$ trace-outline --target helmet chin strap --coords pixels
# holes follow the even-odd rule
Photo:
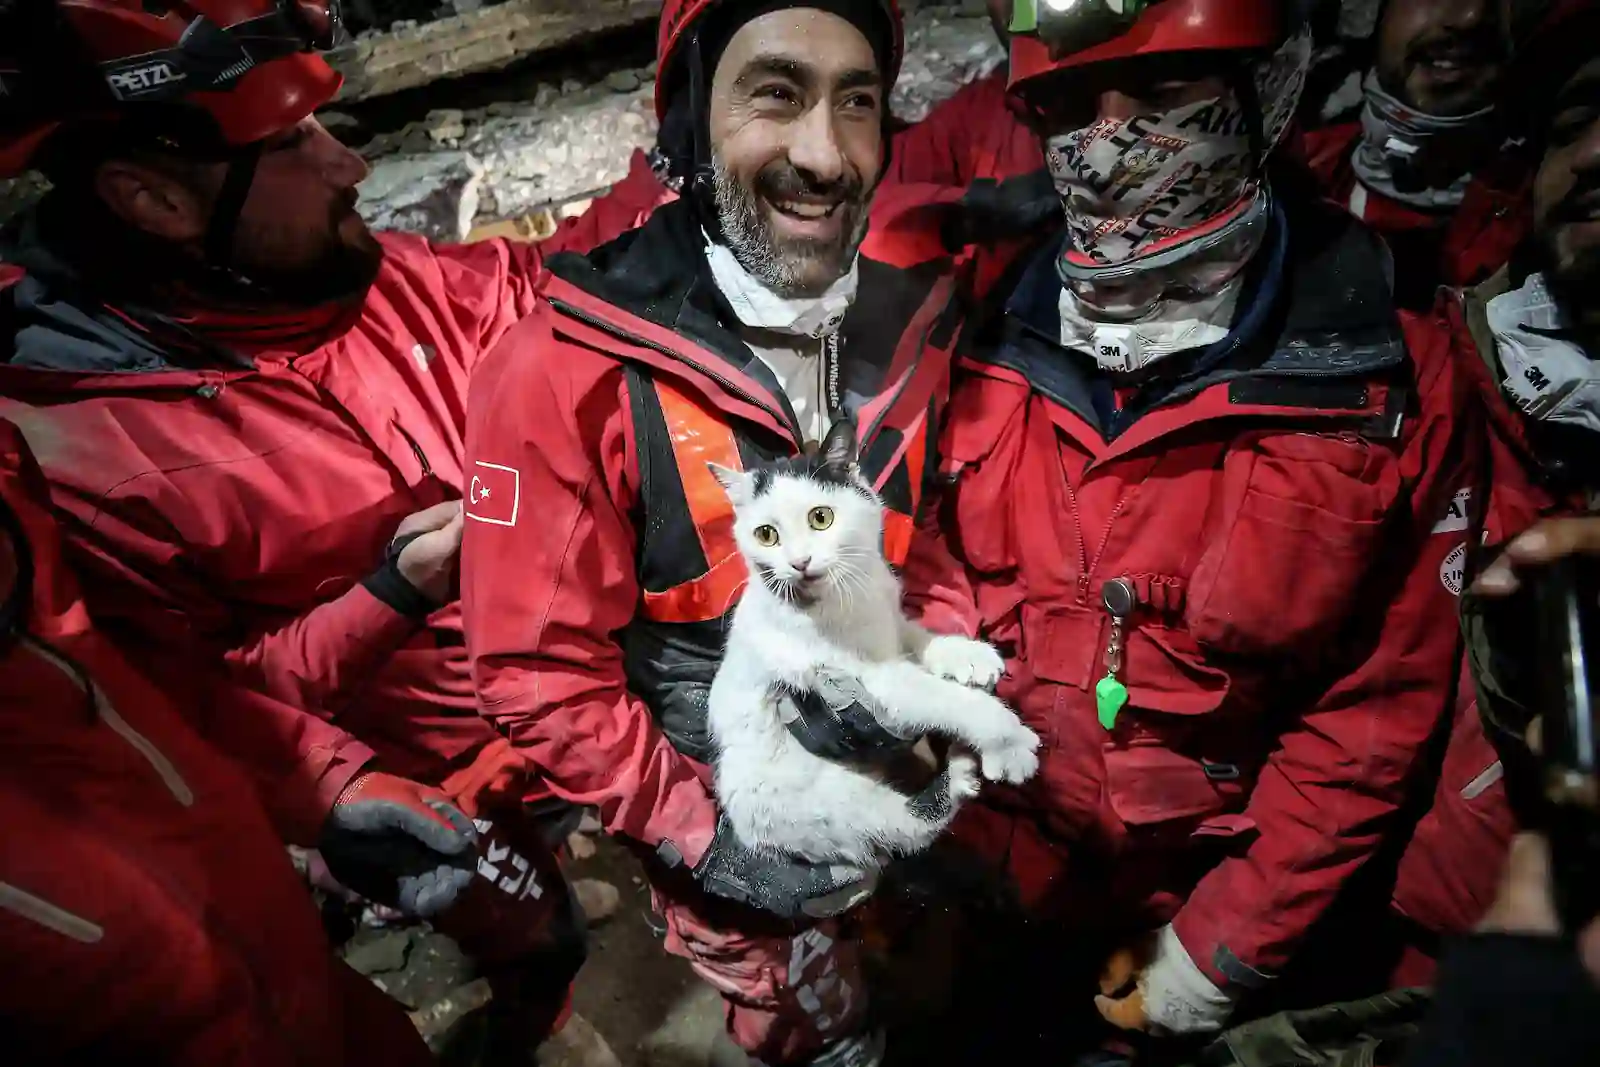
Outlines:
[[[230,157],[225,177],[212,211],[204,241],[204,253],[207,264],[216,268],[228,269],[231,265],[234,241],[242,212],[252,186],[264,146],[257,141],[240,149]]]

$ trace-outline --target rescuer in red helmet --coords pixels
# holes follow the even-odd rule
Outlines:
[[[480,356],[531,306],[545,247],[493,241],[460,248],[370,233],[354,208],[366,165],[312,117],[340,88],[340,78],[317,53],[337,36],[338,7],[317,0],[53,0],[5,6],[0,42],[0,172],[39,168],[55,188],[6,232],[0,257],[25,273],[0,295],[6,359],[0,365],[0,409],[23,430],[40,461],[97,618],[136,653],[163,688],[180,686],[200,662],[224,665],[234,685],[331,720],[362,756],[345,758],[313,732],[282,724],[331,813],[356,796],[429,817],[421,783],[438,788],[480,824],[481,875],[439,922],[496,976],[497,1034],[522,1049],[548,1031],[581,955],[581,926],[545,841],[565,837],[557,819],[528,812],[527,804],[555,805],[532,767],[476,713],[456,600],[467,375]],[[271,758],[246,738],[262,725],[234,712],[206,724],[206,732],[247,764]],[[369,866],[337,865],[364,892],[393,897]]]
[[[1363,82],[1365,97],[1360,120],[1315,131],[1305,137],[1306,156],[1326,193],[1384,236],[1395,257],[1397,295],[1403,307],[1430,309],[1439,286],[1475,286],[1504,265],[1528,228],[1528,185],[1534,162],[1524,148],[1524,132],[1503,103],[1512,87],[1509,74],[1518,41],[1547,0],[1387,0],[1380,11],[1375,38],[1375,63]]]
[[[1112,1025],[1164,1034],[1217,1031],[1248,996],[1293,992],[1276,981],[1355,871],[1403,824],[1400,807],[1423,768],[1422,751],[1449,714],[1460,637],[1450,625],[1470,523],[1453,508],[1477,486],[1471,395],[1440,331],[1395,311],[1382,241],[1273,164],[1303,87],[1312,42],[1300,12],[1278,0],[1038,0],[1014,5],[1010,84],[1042,142],[1065,218],[1030,241],[991,323],[960,362],[941,444],[947,538],[963,566],[940,579],[907,575],[933,629],[978,632],[1009,653],[1000,692],[1045,740],[1039,776],[1020,792],[993,787],[957,817],[954,833],[1010,878],[1032,918],[1018,972],[1054,974],[1050,984],[1002,991],[1023,1019],[1071,1019],[1092,1002]],[[1089,953],[1097,976],[1076,985],[1074,960]]]
[[[901,15],[892,0],[673,0],[661,12],[657,104],[669,172],[682,194],[641,228],[585,256],[552,257],[538,309],[508,334],[473,379],[468,438],[470,491],[463,574],[466,629],[483,713],[542,769],[558,794],[600,810],[607,829],[641,851],[667,928],[667,945],[726,996],[732,1038],[762,1063],[877,1064],[883,1042],[865,1027],[867,1001],[848,925],[835,918],[867,895],[860,870],[804,862],[736,836],[713,800],[705,697],[720,662],[727,622],[748,577],[734,540],[727,500],[706,463],[739,469],[816,449],[835,422],[853,418],[860,434],[860,468],[886,501],[886,554],[904,562],[923,502],[932,436],[962,313],[942,260],[936,231],[914,246],[876,234],[891,201],[877,190],[886,160],[887,99],[901,61]]]

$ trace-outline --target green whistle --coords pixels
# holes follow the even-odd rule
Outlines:
[[[1038,16],[1036,4],[1037,0],[1016,0],[1013,6],[1012,20],[1008,30],[1012,33],[1021,34],[1028,34],[1036,32],[1038,28]]]
[[[1099,724],[1109,732],[1114,729],[1117,716],[1128,700],[1128,692],[1125,686],[1113,676],[1108,674],[1096,684],[1096,697]]]

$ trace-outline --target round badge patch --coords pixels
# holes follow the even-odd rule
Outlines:
[[[1458,597],[1463,593],[1467,547],[1464,542],[1456,548],[1445,558],[1440,568],[1440,579],[1445,588]]]

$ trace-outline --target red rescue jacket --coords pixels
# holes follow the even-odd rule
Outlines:
[[[1390,312],[1382,251],[1372,234],[1328,209],[1305,207],[1289,217],[1278,299],[1249,309],[1281,324],[1237,336],[1205,372],[1172,381],[1162,398],[1130,419],[1077,358],[1057,347],[1054,324],[1035,321],[1059,291],[1047,250],[1022,278],[997,337],[960,363],[941,448],[949,478],[943,518],[964,570],[909,583],[925,592],[930,626],[976,628],[1008,654],[1002,693],[1045,741],[1040,775],[1019,792],[986,791],[991,806],[1011,810],[1057,853],[1023,894],[1062,906],[1069,921],[1160,923],[1171,918],[1193,959],[1219,987],[1249,988],[1282,967],[1306,932],[1391,829],[1423,750],[1450,712],[1461,638],[1450,624],[1468,534],[1446,520],[1456,493],[1475,485],[1476,428],[1469,389],[1442,331]],[[1129,581],[1139,603],[1123,634],[1120,671],[1130,699],[1109,730],[1099,723],[1095,689],[1105,676],[1113,623],[1101,600],[1107,581]]]
[[[467,380],[480,355],[532,306],[542,247],[497,241],[437,248],[416,237],[387,235],[382,272],[360,308],[280,317],[195,313],[182,322],[72,302],[71,274],[37,241],[26,279],[12,288],[9,318],[17,353],[0,370],[0,411],[21,427],[48,478],[75,563],[86,577],[96,617],[151,657],[152,669],[181,679],[189,666],[175,650],[198,648],[220,655],[241,686],[326,716],[376,751],[390,772],[438,784],[459,775],[495,791],[540,792],[523,763],[477,714],[456,603],[420,621],[396,613],[360,583],[379,563],[399,521],[416,510],[460,497]],[[343,783],[328,781],[330,804]]]
[[[394,1064],[423,1066],[433,1059],[396,1003],[334,959],[315,909],[245,776],[184,723],[166,696],[147,683],[92,629],[75,583],[64,566],[43,480],[14,429],[0,421],[0,499],[22,522],[35,567],[25,637],[0,636],[0,814],[0,953],[7,963],[0,1021],[14,1063],[161,1063],[181,1067]],[[13,588],[8,558],[0,567],[0,597]],[[306,789],[288,777],[274,784],[279,795]],[[0,537],[0,559],[10,555],[10,537]],[[309,731],[330,729],[312,719]]]
[[[1507,263],[1532,224],[1529,192],[1532,170],[1518,150],[1510,149],[1475,175],[1460,206],[1450,213],[1427,213],[1365,188],[1357,179],[1350,162],[1361,133],[1360,123],[1347,123],[1310,132],[1303,136],[1304,155],[1324,194],[1382,235],[1393,253],[1396,301],[1402,307],[1421,312],[1432,310],[1440,286],[1455,288],[1479,284]]]
[[[1037,135],[1008,107],[1005,66],[963,87],[936,107],[921,121],[903,130],[894,138],[891,164],[884,181],[903,184],[925,183],[965,188],[982,179],[1002,180],[1039,170],[1046,165]]]
[[[696,863],[709,843],[716,815],[708,790],[705,698],[720,658],[723,627],[746,577],[732,540],[730,508],[704,464],[744,465],[797,452],[799,436],[786,399],[764,366],[723,322],[732,320],[705,269],[699,227],[686,206],[670,205],[640,230],[588,257],[553,258],[539,309],[508,333],[474,379],[468,431],[469,499],[462,598],[474,674],[485,715],[543,770],[560,795],[597,807],[608,830]],[[863,438],[863,467],[889,505],[885,547],[893,559],[906,555],[960,321],[953,279],[941,260],[913,266],[870,237],[860,259],[860,298],[842,321],[842,390]]]
[[[1519,736],[1530,708],[1519,708],[1513,717],[1503,705],[1507,678],[1494,676],[1506,664],[1528,663],[1527,630],[1516,618],[1487,621],[1497,627],[1492,637],[1469,620],[1468,633],[1481,677],[1468,676],[1463,709],[1450,740],[1437,793],[1401,863],[1394,901],[1401,911],[1439,933],[1456,933],[1473,926],[1496,897],[1504,855],[1517,828],[1497,742],[1520,746],[1520,736],[1494,737],[1496,730]],[[1438,315],[1448,323],[1455,342],[1455,359],[1473,384],[1489,419],[1487,500],[1478,502],[1484,524],[1482,557],[1486,559],[1542,518],[1588,511],[1584,490],[1595,483],[1585,447],[1564,459],[1555,440],[1534,440],[1529,423],[1504,397],[1503,370],[1483,311],[1486,302],[1511,288],[1509,271],[1503,270],[1475,289],[1442,294]],[[1483,607],[1489,614],[1514,609],[1509,604]]]

